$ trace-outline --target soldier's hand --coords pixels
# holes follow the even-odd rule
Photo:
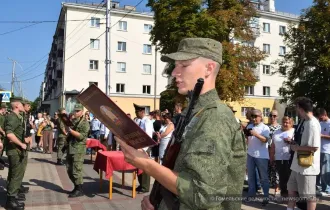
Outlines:
[[[28,138],[23,139],[26,141],[24,142],[28,144],[29,142],[30,144],[30,139]]]
[[[150,202],[149,197],[150,196],[145,196],[141,202],[141,206],[142,210],[154,210],[154,208]]]
[[[137,150],[134,148],[125,143],[124,141],[115,136],[114,139],[120,144],[122,152],[123,152],[125,157],[125,161],[133,165],[138,168],[142,169],[142,171],[145,167],[145,164],[147,164],[145,160],[150,158],[149,157],[144,151]]]
[[[22,144],[21,147],[23,150],[26,150],[27,146],[26,144]]]

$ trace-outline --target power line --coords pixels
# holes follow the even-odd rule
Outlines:
[[[128,12],[114,24],[109,28],[111,29],[116,25],[129,14],[135,9],[133,8],[135,8],[141,4],[144,0],[142,0],[139,2]],[[64,61],[64,63],[70,59],[75,56],[91,44],[89,43],[86,45],[71,56]],[[37,75],[31,78],[23,80],[19,80],[22,82],[34,79],[46,73],[44,72],[42,73]],[[96,38],[97,39],[99,38],[107,32],[105,31]],[[55,69],[57,67],[56,65]]]
[[[18,31],[23,30],[23,29],[31,27],[35,25],[39,24],[41,23],[33,23],[35,24],[28,25],[14,30],[10,31],[0,34],[0,36],[5,35]]]
[[[91,20],[93,19],[77,19],[75,20],[66,20],[62,21],[54,20],[49,20],[33,21],[0,21],[0,24],[24,24],[29,23],[33,24],[46,23],[57,23],[74,22],[81,22]],[[102,19],[106,19],[104,18],[99,18]]]

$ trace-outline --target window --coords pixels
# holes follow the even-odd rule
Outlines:
[[[268,117],[270,113],[270,108],[263,108],[263,115],[264,117]]]
[[[151,92],[151,86],[149,85],[143,85],[143,94],[150,94]]]
[[[263,65],[263,74],[265,74],[269,75],[270,73],[270,65]]]
[[[148,115],[149,115],[150,111],[150,106],[145,106],[145,114]]]
[[[92,70],[98,70],[98,61],[96,60],[90,60],[89,69]]]
[[[118,62],[117,65],[117,72],[126,72],[126,63],[124,62]]]
[[[266,96],[270,96],[270,87],[264,86],[263,89],[263,95]]]
[[[245,89],[245,95],[254,95],[254,87],[252,86],[246,86]]]
[[[152,29],[152,25],[148,24],[144,24],[144,33],[150,33]]]
[[[286,74],[286,67],[282,66],[283,67],[279,67],[279,72],[285,76]]]
[[[279,33],[280,35],[284,35],[286,32],[286,26],[279,26]]]
[[[124,93],[125,91],[125,84],[121,84],[117,83],[116,86],[116,92],[119,93]]]
[[[264,53],[270,54],[270,44],[263,44],[263,49]]]
[[[92,17],[91,20],[90,25],[91,23],[91,27],[95,27],[98,28],[100,27],[100,18],[98,18]]]
[[[99,49],[100,44],[99,41],[100,43],[99,39],[90,39],[90,48],[93,49]]]
[[[127,31],[127,22],[125,21],[119,21],[118,25],[119,23],[119,30],[126,31]]]
[[[145,44],[143,46],[143,53],[146,54],[151,54],[152,49],[151,45]]]
[[[284,46],[280,46],[280,51],[279,55],[284,56],[286,53],[286,47]]]
[[[248,110],[252,109],[252,107],[241,107],[241,116],[244,117],[245,117]]]
[[[263,32],[271,33],[270,32],[270,24],[268,23],[263,23]]]
[[[89,86],[93,85],[93,84],[97,86],[98,86],[98,82],[89,82]]]
[[[147,64],[143,64],[143,74],[151,74],[151,65]]]
[[[126,49],[126,42],[118,42],[118,49],[116,50],[120,51],[124,51],[125,53]]]

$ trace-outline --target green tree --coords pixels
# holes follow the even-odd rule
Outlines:
[[[31,113],[35,113],[37,111],[38,105],[41,99],[39,98],[41,97],[37,97],[31,104]]]
[[[329,0],[314,0],[313,5],[307,9],[303,11],[298,25],[292,25],[285,36],[285,41],[290,50],[284,57],[284,58],[277,62],[279,67],[278,71],[283,75],[287,77],[287,81],[285,81],[279,91],[280,94],[285,102],[292,101],[298,97],[303,96],[311,98],[318,107],[322,107],[330,109],[330,26],[330,9]]]
[[[255,36],[255,31],[251,27],[251,23],[256,16],[257,18],[257,12],[249,0],[179,0],[149,0],[147,6],[150,6],[154,14],[155,23],[151,33],[151,40],[154,45],[157,45],[158,50],[163,54],[171,53],[176,51],[179,43],[183,38],[194,37],[200,37],[211,38],[220,41],[223,45],[223,63],[217,79],[216,87],[218,91],[220,98],[227,101],[241,101],[244,97],[245,86],[252,86],[258,81],[254,72],[257,63],[266,57],[259,49],[247,44],[238,44],[237,41],[241,43],[253,43]],[[177,91],[172,91],[175,87],[173,83],[169,85],[165,95],[174,100],[182,100],[182,97],[177,97]],[[165,69],[165,73],[170,74],[174,68],[171,64],[170,67]],[[163,104],[161,98],[161,108]]]

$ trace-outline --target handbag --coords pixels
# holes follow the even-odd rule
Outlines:
[[[297,151],[298,165],[302,166],[303,167],[308,167],[312,166],[313,162],[313,160],[314,152],[310,151]]]

